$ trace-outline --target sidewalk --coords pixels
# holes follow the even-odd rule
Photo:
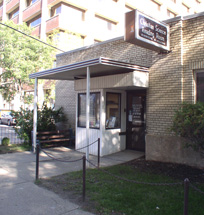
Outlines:
[[[0,214],[3,215],[71,215],[92,215],[90,213],[80,210],[79,206],[68,201],[49,191],[34,184],[35,176],[36,155],[31,152],[24,152],[22,153],[17,153],[0,155]],[[82,169],[82,161],[68,163],[55,161],[46,156],[43,152],[40,155],[39,178],[49,177],[62,174],[68,172],[80,170]],[[101,166],[108,166],[126,162],[140,157],[144,155],[144,153],[129,151],[125,151],[101,158]],[[57,158],[68,160],[73,160],[80,159],[84,154],[62,147],[51,150],[50,148],[49,152]],[[90,156],[90,160],[97,166],[97,157],[93,156]]]

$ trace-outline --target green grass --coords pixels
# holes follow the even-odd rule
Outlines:
[[[23,144],[11,144],[7,146],[0,145],[0,154],[3,154],[17,152],[21,152],[30,150],[30,146]]]
[[[89,207],[85,208],[90,211],[90,202],[93,208],[94,206],[96,214],[111,215],[159,215],[179,215],[183,214],[184,189],[183,185],[173,186],[157,186],[137,184],[117,179],[97,169],[88,169],[86,176],[86,202],[89,201]],[[166,176],[146,173],[136,170],[130,166],[124,165],[119,165],[105,169],[114,174],[128,179],[146,182],[154,182],[158,183],[163,182],[169,183],[178,182]],[[53,178],[54,183],[61,184],[64,191],[69,190],[73,191],[78,194],[82,195],[82,171],[65,174],[63,182]],[[204,195],[201,194],[195,191],[190,188],[189,199],[189,215],[204,215]],[[200,189],[204,190],[204,184],[196,184]]]

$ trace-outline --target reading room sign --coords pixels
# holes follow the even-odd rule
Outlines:
[[[136,10],[126,13],[125,20],[125,41],[139,45],[143,47],[158,51],[164,50],[169,51],[169,26],[166,24],[156,20],[144,14],[137,10]]]

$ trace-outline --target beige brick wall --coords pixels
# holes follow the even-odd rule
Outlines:
[[[91,46],[89,47],[83,48],[65,53],[61,54],[57,56],[57,67],[73,63],[91,59],[98,58],[101,56],[121,61],[133,63],[145,66],[150,67],[152,63],[152,60],[155,54],[155,52],[134,45],[126,42],[125,43],[123,38],[118,38],[120,39],[115,39]],[[74,128],[75,126],[76,100],[73,82],[67,81],[58,81],[56,87],[56,107],[63,107],[67,116],[69,120],[69,124]]]
[[[56,94],[55,105],[56,109],[63,107],[63,110],[68,120],[65,126],[67,127],[65,128],[73,127],[71,128],[75,129],[75,121],[76,103],[76,93],[74,90],[74,82],[72,81],[57,81],[55,91],[56,89]]]
[[[146,160],[156,160],[168,162],[173,162],[186,164],[203,168],[204,166],[204,160],[202,156],[191,149],[187,149],[183,147],[183,143],[184,139],[173,136],[168,130],[171,125],[174,111],[182,101],[194,102],[195,100],[194,72],[198,69],[204,69],[204,24],[204,16],[200,16],[192,19],[188,19],[175,23],[171,23],[171,47],[172,53],[162,57],[156,61],[150,69],[150,85],[148,91],[148,104],[147,102],[148,112],[147,117],[148,133],[146,137]]]
[[[158,54],[154,60],[153,64],[149,71],[149,87],[147,95],[147,133],[153,135],[170,135],[168,130],[171,124],[174,113],[174,109],[181,103],[182,89],[182,76],[181,53],[181,36],[182,24],[180,21],[176,23],[171,23],[170,34],[170,43],[171,53],[167,54]]]
[[[126,42],[121,38],[116,39],[106,42],[66,53],[61,54],[57,56],[57,66],[60,66],[100,57],[100,56],[149,67],[149,87],[147,91],[147,124],[146,147],[146,159],[151,160],[158,160],[162,161],[184,163],[201,167],[204,165],[203,159],[197,154],[183,148],[181,139],[175,138],[169,130],[176,109],[184,101],[194,102],[194,76],[193,76],[195,69],[204,69],[204,15],[193,19],[181,20],[170,23],[170,46],[171,52],[167,54],[160,54],[150,50],[142,48]],[[62,85],[59,81],[56,90],[56,103],[59,104],[70,111],[70,120],[74,125],[75,109],[75,103],[71,104],[75,99],[75,94],[73,94],[73,87],[66,82]]]

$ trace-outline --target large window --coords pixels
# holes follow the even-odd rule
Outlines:
[[[177,16],[175,13],[168,9],[167,10],[167,15],[169,18],[173,18]]]
[[[90,93],[90,128],[99,128],[100,124],[100,93],[96,92],[98,93]],[[84,93],[80,93],[82,94],[78,94],[78,127],[85,127],[86,125],[86,94]]]
[[[30,21],[32,22],[28,23],[28,24],[31,28],[34,27],[35,27],[40,24],[41,24],[41,16],[40,15],[38,16],[34,19]]]
[[[95,23],[96,27],[100,26],[100,29],[104,31],[114,31],[116,28],[116,23],[115,23],[112,21],[104,18],[97,15],[95,15]]]
[[[13,19],[15,17],[19,14],[19,8],[15,9],[14,11],[9,14],[9,19]]]
[[[121,94],[117,93],[107,93],[106,96],[106,129],[119,128],[121,127]]]
[[[204,102],[204,71],[202,72],[200,72],[196,73],[196,87],[197,97],[197,101]]]

